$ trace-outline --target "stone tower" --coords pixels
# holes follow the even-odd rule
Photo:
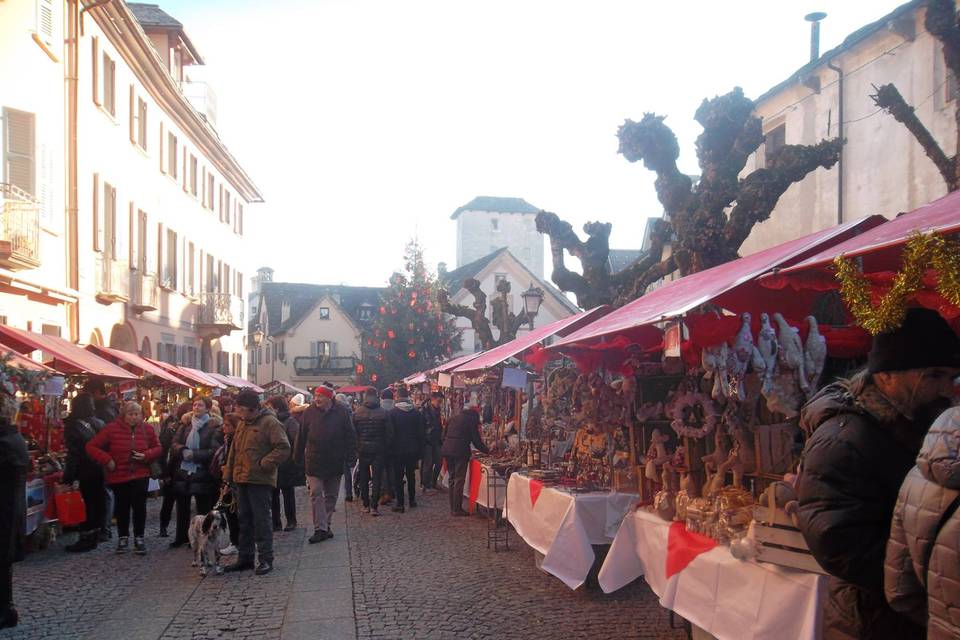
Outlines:
[[[478,196],[455,211],[450,217],[457,222],[457,268],[484,257],[501,248],[507,247],[514,256],[539,278],[544,278],[544,238],[536,229],[535,220],[538,209],[521,198]]]

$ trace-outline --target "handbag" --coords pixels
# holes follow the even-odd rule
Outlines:
[[[75,490],[71,490],[55,494],[54,499],[56,510],[57,518],[61,526],[67,527],[74,526],[84,523],[87,519],[85,503],[80,492]]]

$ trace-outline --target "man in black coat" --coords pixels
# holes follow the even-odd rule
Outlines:
[[[294,450],[294,460],[305,468],[314,524],[314,531],[308,542],[312,544],[334,537],[330,527],[330,520],[335,508],[345,464],[353,465],[356,459],[356,433],[348,411],[339,403],[335,402],[333,388],[320,386],[315,389],[315,403],[304,411]]]
[[[485,454],[490,452],[480,437],[479,427],[480,421],[477,408],[469,405],[464,407],[463,411],[451,418],[447,426],[440,454],[446,459],[449,476],[449,498],[451,514],[455,516],[462,516],[469,515],[463,510],[462,503],[463,491],[465,479],[471,456],[471,445]]]
[[[442,442],[442,428],[441,405],[443,396],[440,392],[436,391],[431,393],[429,401],[423,405],[421,412],[424,418],[425,430],[425,444],[423,449],[421,469],[421,484],[425,491],[436,491],[436,484],[441,468],[440,446]]]
[[[416,508],[416,470],[425,442],[425,426],[423,416],[409,399],[408,391],[403,387],[396,391],[396,401],[390,413],[394,429],[394,437],[389,450],[393,472],[393,482],[396,495],[396,503],[392,510],[401,513],[405,511],[404,502],[403,481],[406,477],[410,508]]]
[[[381,406],[377,390],[371,387],[365,391],[363,404],[355,410],[353,419],[356,430],[359,462],[357,480],[364,511],[374,516],[379,516],[378,506],[380,498],[381,482],[387,451],[393,438],[393,423],[388,412]],[[371,494],[371,478],[372,480],[372,497]]]
[[[960,340],[938,313],[925,309],[909,309],[901,328],[876,336],[866,369],[849,380],[824,387],[803,409],[800,423],[813,434],[805,446],[797,486],[800,529],[814,556],[831,577],[824,619],[824,639],[895,638],[899,640],[924,637],[924,630],[893,611],[884,601],[883,562],[894,508],[901,483],[914,464],[926,431],[936,417],[946,408],[953,393],[953,378],[960,374]]]
[[[16,401],[13,397],[0,395],[3,414],[0,418],[0,629],[17,625],[18,615],[13,602],[12,564],[23,557],[23,532],[25,528],[26,508],[26,495],[25,484],[30,461],[25,442],[10,419],[16,411]]]

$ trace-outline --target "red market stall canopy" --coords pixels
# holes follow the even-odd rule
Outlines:
[[[361,385],[352,385],[350,386],[343,386],[336,389],[336,393],[362,393],[372,387]]]
[[[145,358],[135,354],[116,349],[88,344],[85,348],[89,351],[124,368],[129,368],[134,373],[141,376],[153,376],[165,382],[187,387],[192,385],[151,362]]]
[[[802,317],[808,314],[814,297],[800,296],[785,296],[760,285],[757,281],[759,276],[775,268],[796,263],[829,246],[845,241],[854,235],[882,224],[885,220],[882,216],[874,215],[799,238],[704,271],[698,272],[668,283],[569,335],[550,347],[555,350],[574,345],[584,346],[607,336],[621,335],[631,339],[642,348],[653,347],[660,339],[660,332],[653,325],[682,315],[708,302],[737,313],[752,312],[757,318],[762,311],[779,311],[787,317]]]
[[[474,353],[466,354],[450,360],[436,367],[425,372],[427,376],[442,373],[447,373],[460,366],[480,356],[484,352]]]
[[[196,369],[188,367],[176,367],[179,369],[198,379],[207,381],[204,386],[223,389],[233,385],[227,385],[213,376],[209,373]]]
[[[210,372],[202,372],[204,375],[217,381],[226,387],[232,387],[238,389],[250,389],[258,393],[264,393],[264,389],[253,383],[239,377]]]
[[[219,382],[198,371],[185,367],[180,367],[156,360],[144,358],[155,365],[193,385],[216,388],[223,388],[223,385]]]
[[[38,350],[44,352],[44,356],[50,359],[51,365],[56,370],[65,374],[87,374],[106,378],[136,380],[137,376],[75,344],[59,337],[34,333],[0,324],[0,343],[21,354],[26,354]]]
[[[309,391],[295,386],[286,381],[278,380],[274,380],[263,385],[264,392],[269,393],[281,393],[290,392],[295,394],[299,393],[307,397],[311,395]]]
[[[907,241],[914,233],[948,235],[960,232],[960,190],[864,232],[839,244],[832,245],[809,258],[780,271],[777,275],[787,275],[830,266],[835,258],[842,255],[848,258],[862,258],[862,272],[896,271],[900,266],[900,254]]]
[[[603,305],[554,322],[533,330],[509,342],[484,352],[453,370],[454,374],[480,371],[494,367],[520,354],[550,337],[555,335],[566,336],[595,320],[613,311],[611,306]]]
[[[427,381],[426,373],[422,372],[418,372],[407,377],[402,380],[403,385],[412,385],[421,384]]]
[[[46,373],[52,375],[62,375],[57,371],[22,355],[14,351],[8,351],[0,355],[9,359],[7,363],[11,366],[26,370]]]

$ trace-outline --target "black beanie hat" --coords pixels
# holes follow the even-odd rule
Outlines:
[[[250,389],[247,389],[240,391],[236,398],[236,405],[255,410],[260,408],[260,399],[257,393]]]
[[[936,367],[947,367],[960,368],[960,339],[945,320],[936,311],[925,308],[909,308],[900,327],[892,331],[876,335],[868,359],[868,372],[873,373]]]

